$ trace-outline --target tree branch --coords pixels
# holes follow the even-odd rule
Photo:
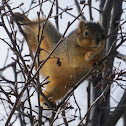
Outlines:
[[[107,33],[108,33],[109,26],[110,20],[111,15],[110,17],[111,14],[111,10],[113,5],[113,0],[106,0],[104,5],[101,17],[100,21],[103,28],[104,28],[106,34]]]
[[[124,55],[118,52],[116,52],[116,57],[125,61],[126,61],[126,55]]]

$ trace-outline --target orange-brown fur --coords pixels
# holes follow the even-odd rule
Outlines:
[[[67,37],[65,39],[58,47],[54,52],[50,59],[49,59],[41,69],[40,72],[44,77],[49,76],[49,79],[50,83],[46,85],[46,89],[43,93],[48,97],[46,98],[50,98],[54,101],[60,99],[75,85],[78,80],[82,77],[93,67],[94,63],[98,62],[99,60],[103,58],[103,51],[105,42],[104,37],[104,32],[100,25],[95,23],[85,23],[84,21],[80,21],[77,30],[74,31]],[[47,57],[50,52],[54,47],[59,40],[61,36],[61,34],[56,30],[52,24],[48,21],[44,30],[44,38],[41,43],[40,48],[45,50],[40,51],[40,59],[41,61],[47,58]],[[37,46],[38,40],[37,41],[38,29],[38,24],[34,23],[38,21],[37,20],[33,21],[29,20],[26,16],[16,13],[16,15],[20,15],[24,18],[20,23],[30,23],[29,25],[25,25],[24,28],[24,32],[27,34],[28,38],[27,42],[31,51],[35,52]],[[60,58],[61,66],[57,66],[57,58]],[[42,96],[41,96],[40,100],[41,104],[45,102]],[[42,20],[44,20],[44,18],[42,18],[40,22],[41,27],[42,25]],[[86,33],[87,31],[88,35],[86,37]],[[97,45],[96,42],[100,42]]]

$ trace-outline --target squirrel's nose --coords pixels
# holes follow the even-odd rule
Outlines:
[[[99,44],[100,40],[100,38],[98,37],[96,37],[95,42],[97,44]]]
[[[101,40],[104,40],[106,36],[104,33],[101,37]]]

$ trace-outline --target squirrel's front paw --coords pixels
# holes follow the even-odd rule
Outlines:
[[[93,60],[97,60],[96,54],[92,52],[87,52],[86,55],[86,60],[89,61]]]
[[[95,66],[97,64],[98,64],[99,61],[98,58],[95,53],[91,52],[87,52],[85,55],[85,59],[88,67],[91,68]]]
[[[96,55],[96,54],[92,52],[88,52],[85,54],[85,58],[88,63],[88,64],[90,67],[91,69],[93,65],[94,66],[99,63],[99,59]],[[100,71],[100,72],[104,70],[105,66],[103,62],[102,64],[99,65],[96,70]]]

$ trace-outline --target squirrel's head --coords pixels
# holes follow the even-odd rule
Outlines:
[[[103,48],[105,44],[105,33],[103,29],[99,23],[95,23],[91,22],[86,23],[86,22],[82,20],[79,22],[78,29],[78,34],[77,41],[78,45],[84,48],[85,50],[95,52],[100,51],[102,48],[103,50]]]

